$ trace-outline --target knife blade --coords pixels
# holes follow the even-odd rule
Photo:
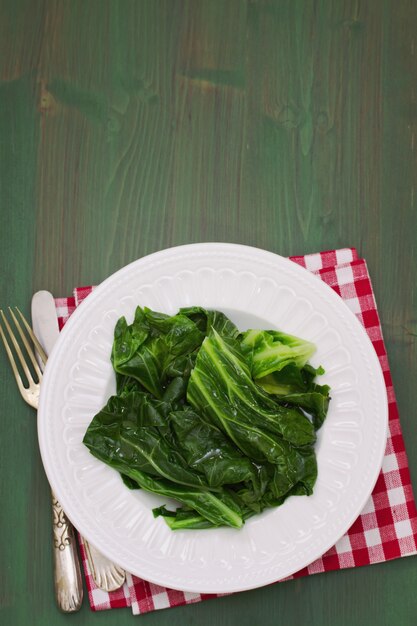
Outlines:
[[[34,332],[44,349],[48,357],[53,349],[56,342],[59,336],[59,329],[54,298],[50,292],[44,290],[34,293],[32,300],[32,323]],[[108,559],[84,538],[83,539],[84,547],[92,574],[94,581],[99,588],[106,591],[113,591],[121,587],[125,580],[125,571]]]
[[[59,336],[59,332],[58,319],[56,313],[55,301],[51,293],[43,290],[35,293],[32,299],[32,323],[34,332],[44,349],[49,358],[56,341]]]

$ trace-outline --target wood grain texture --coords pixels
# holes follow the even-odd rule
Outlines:
[[[415,423],[417,359],[416,268],[417,92],[417,3],[413,0],[45,0],[0,0],[0,265],[2,274],[0,306],[17,303],[27,311],[33,290],[46,287],[58,295],[70,293],[74,285],[97,283],[121,266],[152,251],[183,243],[214,240],[247,243],[286,255],[354,245],[367,260],[375,288],[397,395],[413,481],[417,485],[417,434]],[[0,481],[1,486],[0,589],[2,624],[55,626],[69,619],[57,613],[53,601],[48,490],[37,448],[35,418],[17,396],[4,353],[0,351],[1,430]],[[313,624],[319,626],[354,626],[365,624],[412,626],[417,620],[417,567],[415,557],[369,567],[314,576],[176,610],[154,612],[138,619],[157,625],[214,624],[219,626],[265,624]],[[136,621],[126,610],[94,616],[85,605],[80,613],[70,618],[74,624],[127,624]]]

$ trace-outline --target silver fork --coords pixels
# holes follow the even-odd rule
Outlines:
[[[55,495],[51,491],[52,503],[54,575],[55,595],[58,607],[65,613],[78,611],[81,606],[83,597],[83,591],[80,566],[77,550],[74,530]],[[10,313],[26,350],[27,356],[25,356],[17,340],[3,311],[0,311],[1,317],[9,337],[24,373],[27,383],[27,387],[21,376],[13,353],[1,324],[0,325],[0,332],[21,396],[33,408],[37,409],[39,398],[42,373],[36,360],[34,352],[22,328],[13,311],[9,308]],[[35,345],[42,362],[46,364],[47,356],[21,312],[17,310],[31,339]],[[33,377],[29,365],[29,361],[34,370],[37,380]]]
[[[58,605],[64,612],[72,612],[80,609],[83,593],[80,569],[73,527],[66,516],[58,500],[52,492],[53,527],[54,537],[54,573],[56,596]],[[37,381],[32,376],[27,359],[20,347],[3,311],[0,311],[1,317],[24,372],[28,386],[25,386],[21,377],[12,351],[0,323],[0,333],[16,379],[19,390],[24,400],[34,408],[38,408],[42,372],[38,364],[35,353],[29,342],[19,321],[9,306],[9,311],[25,348],[36,375]],[[110,561],[83,538],[84,547],[93,578],[98,587],[107,591],[112,591],[119,588],[125,582],[125,571]],[[18,313],[26,331],[33,342],[41,362],[45,365],[47,360],[47,356],[36,336],[20,310],[16,307]]]

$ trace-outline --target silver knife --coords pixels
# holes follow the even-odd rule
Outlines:
[[[49,356],[59,335],[59,330],[54,298],[49,291],[37,291],[32,298],[32,323],[35,334]],[[113,591],[121,587],[125,580],[125,571],[106,557],[83,538],[84,547],[95,584],[101,589],[108,591]],[[77,578],[76,567],[80,571],[74,538],[74,531],[62,508],[59,519],[65,519],[65,523],[68,529],[72,529],[72,535],[73,539],[68,547],[72,544],[73,549],[64,555],[65,549],[54,549],[55,567],[55,581],[59,580],[62,575],[67,576],[68,581],[75,590]],[[74,563],[70,564],[70,560],[77,558],[78,565]],[[54,522],[54,543],[56,548],[56,535]],[[79,587],[82,593],[81,577],[79,577]],[[54,510],[54,521],[56,516]],[[62,534],[62,527],[59,532]]]

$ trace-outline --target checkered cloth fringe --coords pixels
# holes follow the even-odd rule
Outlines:
[[[371,283],[365,260],[359,258],[355,249],[348,248],[289,258],[314,273],[335,290],[364,326],[378,356],[386,384],[389,406],[389,425],[386,449],[381,471],[373,492],[361,514],[346,534],[324,555],[291,577],[295,578],[315,573],[377,563],[417,553],[417,513],[411,485],[408,464],[390,372],[378,314]],[[135,615],[159,609],[194,603],[218,596],[178,591],[164,588],[129,574],[123,587],[118,591],[106,593],[95,586],[88,564],[81,538],[80,546],[91,607],[94,611],[113,608],[130,607]],[[94,287],[75,288],[73,297],[56,299],[57,316],[61,328],[82,300],[90,294]]]

